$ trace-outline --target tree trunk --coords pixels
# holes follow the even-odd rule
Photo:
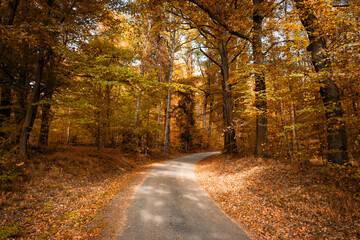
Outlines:
[[[138,93],[136,107],[135,113],[134,124],[134,128],[136,129],[138,125],[139,115],[141,103],[142,92],[142,88],[141,83],[138,88]]]
[[[164,142],[164,146],[163,150],[166,152],[168,152],[170,137],[170,117],[171,99],[171,94],[170,85],[169,87],[167,95],[167,103],[165,117],[165,125]],[[169,79],[169,84],[170,84],[170,80]]]
[[[69,118],[66,134],[67,132],[66,137],[66,144],[67,146],[70,142],[71,125],[70,116],[71,118],[71,109],[70,105],[68,110]]]
[[[317,73],[322,73],[320,80],[321,87],[320,88],[320,92],[326,111],[325,115],[327,122],[327,145],[328,151],[327,156],[329,161],[338,164],[344,164],[348,161],[347,144],[347,135],[343,118],[343,110],[341,105],[339,88],[333,80],[331,76],[331,64],[330,59],[327,55],[326,51],[327,51],[326,39],[319,31],[321,28],[315,15],[307,5],[307,1],[301,0],[294,0],[295,2],[296,8],[300,10],[300,19],[307,33],[310,43],[307,49],[311,54],[314,68]]]
[[[136,106],[134,122],[134,126],[135,130],[137,128],[140,110],[141,105],[142,89],[143,91],[142,84],[141,82],[139,83],[137,101]],[[148,54],[149,50],[147,45],[146,47],[145,45],[142,58],[140,74],[144,77],[145,75],[145,65],[146,58],[149,53]],[[150,38],[150,34],[152,26],[153,25],[149,22],[148,28],[146,34],[146,43],[144,44],[149,44]]]
[[[37,106],[35,103],[39,100],[40,94],[40,88],[45,60],[42,51],[39,54],[38,58],[39,58],[36,64],[35,73],[35,83],[31,93],[31,96],[28,103],[26,111],[26,114],[22,128],[20,136],[19,145],[19,156],[21,160],[26,161],[28,160],[27,150],[28,144],[28,140],[32,127],[33,122],[34,114],[36,114]]]
[[[112,110],[111,107],[111,97],[112,87],[107,85],[106,88],[106,128],[105,138],[107,141],[105,142],[105,146],[109,146],[114,147],[115,145],[114,137],[112,132],[111,125]]]
[[[296,112],[296,108],[293,93],[293,88],[291,83],[289,81],[289,87],[291,94],[291,110],[292,128],[292,132],[293,144],[292,148],[294,153],[296,153],[296,155],[294,154],[296,157],[297,159],[300,150],[299,145],[299,143],[297,137],[297,132],[296,127],[297,121]]]
[[[255,106],[257,111],[256,118],[256,130],[255,155],[262,157],[266,156],[267,134],[267,110],[266,91],[265,76],[263,72],[262,67],[264,60],[262,50],[262,30],[263,16],[261,11],[259,7],[263,0],[253,0],[254,9],[253,16],[253,36],[252,40],[253,58],[256,71],[255,76]]]
[[[278,83],[278,87],[280,102],[280,107],[283,118],[284,124],[284,128],[285,138],[287,146],[287,157],[289,157],[291,161],[292,163],[293,161],[293,154],[291,150],[288,134],[287,129],[287,122],[285,113],[283,103],[283,97],[282,97],[280,85]]]
[[[3,16],[1,16],[1,25],[7,26],[12,25],[14,20],[17,8],[19,4],[20,0],[10,0],[6,9]],[[1,58],[5,50],[6,46],[2,44],[0,46],[0,58]]]
[[[142,89],[142,84],[140,81],[138,88],[138,94],[137,98],[135,114],[134,121],[134,128],[136,129],[138,125],[140,109],[141,105],[142,92],[143,88]],[[140,71],[141,76],[145,77],[145,71],[144,60],[143,60],[141,68],[141,73]]]
[[[2,84],[0,87],[1,88],[0,97],[1,104],[0,107],[0,126],[2,126],[1,122],[8,121],[10,120],[11,110],[11,105],[10,107],[11,101],[11,89],[8,84]]]
[[[25,119],[26,111],[26,107],[27,91],[27,86],[28,88],[26,77],[27,79],[27,77],[26,73],[22,73],[19,78],[17,82],[15,91],[16,93],[16,104],[14,110],[15,119],[15,123],[20,126],[24,120]]]
[[[209,116],[208,133],[208,148],[212,147],[211,146],[212,130],[213,117],[214,107],[213,108],[214,104],[214,100],[213,96],[210,96],[209,111]]]
[[[203,114],[202,119],[202,125],[204,135],[206,133],[207,119],[207,113],[208,97],[208,92],[207,94],[205,91],[204,96],[203,111],[202,116]]]
[[[1,79],[0,85],[1,89],[0,96],[0,127],[2,127],[4,121],[8,121],[10,120],[11,110],[11,88],[9,84],[5,83],[4,79]],[[7,7],[4,12],[3,16],[1,16],[0,21],[0,25],[7,26],[12,25],[14,20],[16,11],[19,4],[20,0],[10,0],[8,3]],[[5,44],[0,44],[0,57],[1,59],[6,48]],[[0,136],[4,136],[4,132],[0,131]]]
[[[229,78],[229,66],[228,53],[225,46],[222,41],[219,45],[219,49],[221,60],[222,85],[223,95],[223,109],[224,131],[224,143],[225,153],[230,154],[237,153],[237,148],[235,135],[235,131],[233,121],[233,103],[231,86],[228,82]]]
[[[161,125],[161,114],[162,102],[160,102],[158,106],[158,115],[157,120],[159,128]],[[156,140],[156,144],[155,148],[158,149],[159,145],[160,137],[160,130],[158,130],[157,133]]]
[[[41,124],[39,140],[39,146],[47,146],[48,144],[49,129],[50,125],[51,115],[51,105],[50,103],[46,103],[42,105],[42,113]]]
[[[50,75],[45,83],[44,98],[45,96],[46,102],[47,103],[42,104],[41,109],[42,107],[42,113],[41,124],[39,140],[39,146],[47,146],[48,144],[49,129],[51,120],[51,105],[50,103],[52,99],[55,89],[54,82],[56,78],[50,74]],[[53,71],[53,66],[54,65],[50,64],[50,72]]]
[[[174,62],[175,58],[176,44],[176,31],[172,31],[174,32],[171,32],[171,47],[170,52],[171,50],[169,71],[168,84],[169,84],[167,96],[167,102],[165,118],[165,128],[164,141],[164,145],[163,149],[166,153],[167,152],[169,151],[170,133],[170,118],[171,98],[171,88],[170,86],[172,81],[173,73]]]

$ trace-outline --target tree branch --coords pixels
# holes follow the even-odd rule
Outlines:
[[[211,57],[205,52],[200,48],[200,51],[208,58],[218,66],[221,68],[222,68],[220,64],[215,60]]]
[[[246,44],[244,44],[243,48],[236,54],[230,62],[231,65],[241,53],[242,53],[246,46]]]
[[[215,16],[210,10],[203,5],[199,3],[195,0],[187,0],[190,2],[196,5],[197,6],[206,13],[207,13],[209,17],[215,21],[224,28],[231,34],[239,37],[240,38],[250,41],[251,39],[249,36],[236,31],[230,29],[228,25],[222,21],[219,17]]]

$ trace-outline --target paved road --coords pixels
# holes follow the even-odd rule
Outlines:
[[[127,224],[123,233],[117,239],[126,240],[215,240],[249,240],[250,238],[233,222],[224,215],[212,201],[198,184],[195,179],[194,168],[199,161],[218,152],[214,153],[200,153],[174,159],[159,165],[155,168],[141,186],[138,187],[134,198],[127,210]]]

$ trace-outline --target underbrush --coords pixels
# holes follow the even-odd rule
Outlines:
[[[360,239],[360,167],[342,166],[333,165],[327,166],[312,165],[304,166],[286,164],[273,160],[267,160],[252,158],[233,159],[222,156],[215,156],[201,162],[196,168],[198,180],[208,193],[229,216],[260,239]]]
[[[86,239],[97,234],[95,230],[84,229],[94,218],[98,212],[136,177],[139,172],[154,163],[168,159],[171,156],[160,151],[151,150],[148,155],[134,154],[124,154],[120,151],[115,149],[103,149],[100,153],[96,148],[84,147],[63,147],[55,151],[51,148],[40,153],[33,153],[31,157],[32,161],[31,169],[26,174],[26,178],[17,178],[11,181],[11,188],[3,189],[0,195],[0,239],[82,239]]]

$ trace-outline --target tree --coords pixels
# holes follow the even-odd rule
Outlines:
[[[206,3],[202,1],[194,0],[189,0],[189,2],[193,3],[202,10],[215,22],[226,31],[244,40],[250,41],[252,43],[253,51],[252,50],[255,72],[255,105],[257,112],[256,119],[256,130],[255,155],[262,156],[266,156],[267,132],[267,119],[266,114],[267,110],[266,101],[266,93],[265,76],[262,70],[263,59],[262,38],[263,34],[262,27],[263,20],[266,12],[271,10],[271,4],[265,4],[263,0],[252,0],[252,7],[245,3],[241,6],[235,1],[231,3],[223,3],[215,2]],[[252,15],[253,23],[252,21],[253,34],[251,37],[248,33],[246,27],[251,28],[246,20],[249,16],[249,12],[244,9],[253,7]],[[229,19],[233,20],[237,18],[238,21],[226,21],[223,16],[229,16]],[[239,30],[235,30],[233,29],[239,26]],[[237,25],[236,22],[241,22],[241,25]],[[216,4],[219,7],[215,7]]]
[[[0,96],[0,128],[3,128],[3,122],[10,121],[11,107],[11,91],[10,82],[5,81],[4,76],[0,75],[1,80],[0,85],[0,91],[1,89]],[[0,17],[0,26],[3,31],[13,24],[15,16],[20,0],[10,0],[7,4],[3,13]],[[0,44],[0,58],[2,59],[6,46],[2,41]],[[2,129],[0,129],[0,137],[6,137]]]
[[[177,114],[176,121],[179,128],[180,133],[179,135],[181,143],[181,149],[185,151],[190,151],[194,149],[194,139],[196,135],[195,118],[194,114],[195,104],[194,100],[195,96],[194,91],[188,90],[184,92],[180,91],[176,93],[180,96],[177,107]]]
[[[331,73],[331,62],[327,52],[328,52],[327,41],[325,34],[322,30],[321,23],[314,13],[309,1],[298,0],[294,0],[296,6],[299,11],[299,16],[308,36],[310,43],[307,49],[311,54],[313,65],[316,72],[320,74],[320,92],[326,111],[325,115],[327,120],[327,130],[328,160],[335,163],[343,164],[348,160],[347,145],[347,134],[346,132],[343,111],[340,100],[340,91],[336,83],[332,78]]]

